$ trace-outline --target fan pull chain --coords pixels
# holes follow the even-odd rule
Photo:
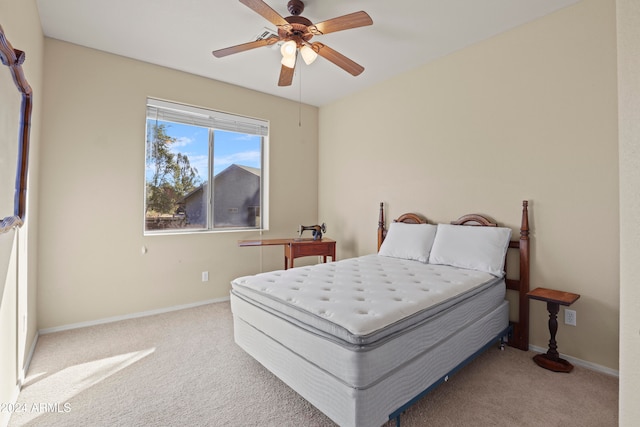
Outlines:
[[[301,68],[303,67],[298,67],[299,81],[299,127],[301,127],[302,103],[302,72]]]

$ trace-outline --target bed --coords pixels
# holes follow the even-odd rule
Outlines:
[[[528,349],[529,229],[528,203],[523,201],[520,237],[512,239],[512,231],[481,215],[466,215],[448,224],[430,224],[422,216],[412,213],[401,215],[386,228],[383,205],[379,206],[378,253],[339,261],[257,274],[233,279],[230,297],[234,326],[234,339],[240,347],[340,426],[378,426],[393,418],[399,423],[403,411],[491,345],[505,342],[524,351]],[[514,279],[505,276],[508,248],[516,252],[519,265]],[[517,292],[518,315],[516,320],[509,322],[509,303],[505,297],[508,288]]]

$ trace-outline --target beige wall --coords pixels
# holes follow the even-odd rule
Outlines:
[[[148,96],[269,120],[270,124],[270,230],[263,237],[294,237],[299,223],[315,223],[317,216],[317,152],[318,116],[316,107],[303,106],[300,128],[298,103],[183,73],[51,39],[45,39],[45,120],[43,126],[46,137],[42,153],[40,268],[38,318],[40,329],[49,328],[191,303],[228,296],[229,283],[234,277],[282,267],[283,249],[279,247],[265,248],[237,248],[237,240],[258,237],[256,232],[201,233],[189,235],[143,236],[143,201],[145,156],[145,103]],[[209,271],[209,282],[201,282],[201,271]],[[141,250],[143,245],[149,249],[144,256]]]
[[[621,269],[620,363],[620,426],[636,426],[640,417],[640,407],[637,403],[640,395],[640,289],[638,285],[640,281],[640,226],[638,222],[638,214],[640,210],[640,82],[640,4],[635,0],[617,0],[618,33],[619,121],[620,172]]]
[[[27,210],[24,225],[20,228],[0,235],[0,403],[10,403],[16,395],[18,384],[23,374],[24,365],[37,332],[36,303],[36,288],[37,272],[36,265],[38,225],[38,168],[41,114],[43,38],[38,15],[34,0],[9,0],[0,2],[0,24],[13,47],[27,53],[23,67],[25,77],[33,90],[33,109],[31,119],[31,142]],[[20,105],[20,98],[7,68],[0,64],[0,78],[4,79],[0,86],[0,150],[3,154],[7,145],[17,145],[17,125],[15,121]],[[2,197],[0,216],[4,217],[13,212],[12,206],[7,206]],[[10,177],[0,172],[3,181],[8,178],[13,185],[15,170],[12,163]],[[0,425],[5,425],[10,413],[4,410],[0,415]],[[9,197],[13,200],[13,189]],[[3,169],[8,166],[0,165]]]
[[[29,345],[35,333],[37,207],[42,211],[44,235],[39,241],[39,329],[224,296],[230,276],[281,266],[281,250],[237,249],[234,242],[251,234],[143,237],[141,230],[144,123],[144,97],[150,95],[272,120],[272,229],[264,237],[288,234],[298,223],[326,221],[339,244],[338,257],[374,252],[378,202],[387,202],[389,218],[405,211],[421,211],[438,223],[470,211],[480,211],[517,228],[520,200],[531,199],[533,235],[533,286],[547,286],[579,292],[577,328],[559,326],[560,351],[616,370],[618,292],[621,302],[620,425],[633,425],[640,415],[637,405],[640,313],[638,289],[638,175],[638,62],[640,17],[636,0],[617,0],[620,92],[620,109],[620,208],[618,204],[616,124],[615,13],[613,1],[590,0],[464,50],[367,91],[321,109],[319,128],[315,109],[304,106],[302,128],[298,128],[297,104],[219,83],[47,39],[46,141],[41,180],[44,190],[38,203],[40,114],[43,42],[34,1],[11,0],[0,3],[0,22],[15,46],[29,52],[25,68],[36,97],[32,135],[31,172],[27,227],[19,231],[20,248],[13,232],[0,236],[0,264],[5,284],[0,311],[0,343],[3,355],[17,354],[15,309],[19,270],[27,289],[27,326],[22,345]],[[15,389],[17,359],[0,359],[0,402],[8,402]],[[546,317],[542,303],[532,303],[532,344],[546,346]],[[319,182],[315,178],[318,133],[321,140]],[[210,284],[199,282],[202,269],[210,270]],[[149,246],[148,255],[141,256],[141,245]],[[319,184],[319,213],[314,189]],[[622,238],[618,238],[618,211]]]
[[[386,202],[388,219],[408,211],[422,212],[435,222],[447,222],[469,212],[485,213],[515,229],[519,226],[521,200],[530,199],[532,226],[532,287],[548,287],[582,294],[572,308],[577,311],[577,327],[559,325],[559,352],[615,370],[618,366],[619,262],[618,180],[615,1],[585,0],[576,5],[460,51],[326,107],[320,109],[320,217],[339,235],[338,258],[374,252],[378,202]],[[549,340],[545,303],[531,302],[531,344],[545,348]]]

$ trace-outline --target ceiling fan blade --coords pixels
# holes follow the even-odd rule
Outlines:
[[[360,11],[318,23],[309,27],[309,30],[316,35],[321,34],[325,34],[348,29],[356,28],[374,24],[371,18],[365,11]]]
[[[282,64],[278,84],[278,86],[290,86],[292,83],[292,79],[293,81],[295,66],[294,68],[290,68],[283,65]]]
[[[348,72],[354,76],[358,76],[360,74],[364,71],[364,67],[363,67],[345,56],[327,46],[323,44],[318,42],[314,42],[311,47],[319,55],[332,62],[339,67],[343,69]]]
[[[270,22],[277,26],[289,25],[289,23],[279,14],[262,0],[240,0],[240,2],[256,12],[262,16]]]
[[[254,41],[246,43],[213,51],[212,53],[215,57],[219,58],[227,56],[233,54],[260,47],[275,44],[279,39],[279,37],[270,37],[268,38]]]

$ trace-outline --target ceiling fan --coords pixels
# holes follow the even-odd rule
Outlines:
[[[290,0],[287,5],[291,16],[284,18],[262,0],[240,0],[240,2],[258,13],[277,27],[278,35],[226,48],[213,51],[213,55],[218,58],[260,47],[274,44],[281,41],[282,63],[278,86],[288,86],[292,83],[296,61],[299,52],[306,64],[312,63],[318,55],[328,60],[356,77],[364,71],[364,67],[320,42],[309,42],[315,36],[374,24],[367,12],[361,11],[345,15],[315,24],[308,19],[300,15],[304,9],[304,3],[300,0]]]

